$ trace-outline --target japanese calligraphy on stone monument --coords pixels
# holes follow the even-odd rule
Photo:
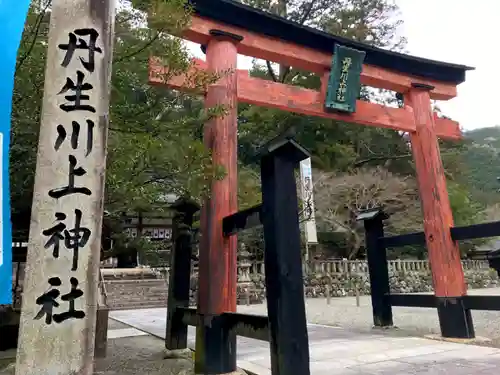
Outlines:
[[[24,290],[18,348],[16,375],[75,374],[92,375],[95,327],[99,300],[99,288],[100,239],[102,225],[104,182],[106,162],[106,141],[108,121],[114,14],[114,2],[81,0],[52,0],[50,12],[50,25],[40,130],[26,270],[25,284],[30,286]]]
[[[83,225],[86,206],[91,204],[90,198],[93,192],[85,183],[88,171],[86,158],[91,155],[93,150],[96,118],[95,98],[92,97],[94,86],[91,81],[96,68],[96,54],[102,55],[103,50],[99,45],[99,32],[92,28],[80,28],[67,33],[67,42],[58,44],[57,48],[65,54],[59,65],[59,72],[64,78],[64,83],[57,93],[59,111],[61,111],[61,119],[67,119],[55,125],[55,131],[50,132],[56,136],[52,143],[57,159],[67,175],[65,184],[59,187],[54,180],[54,186],[47,191],[47,195],[52,199],[60,202],[60,208],[54,212],[54,220],[51,226],[42,229],[41,234],[44,239],[44,249],[52,254],[52,258],[61,262],[59,269],[64,272],[51,274],[47,281],[49,288],[35,299],[39,309],[33,320],[42,320],[47,324],[62,323],[68,320],[85,318],[85,311],[76,309],[76,301],[85,294],[78,286],[80,282],[76,273],[79,269],[80,256],[89,251],[88,246],[92,233],[92,229]],[[71,260],[70,265],[63,261],[69,256]],[[69,290],[65,295],[61,290],[69,286]],[[76,200],[69,198],[79,196]]]

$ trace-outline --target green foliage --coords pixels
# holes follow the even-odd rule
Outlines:
[[[345,171],[365,165],[374,166],[386,164],[389,160],[391,170],[401,170],[407,173],[411,168],[411,156],[408,152],[406,142],[398,132],[387,130],[348,124],[342,122],[283,112],[278,110],[260,108],[248,105],[240,105],[239,122],[240,159],[250,163],[249,156],[258,146],[277,134],[288,132],[295,134],[297,140],[312,153],[313,166],[320,169]],[[276,1],[247,0],[242,2],[280,15],[296,22],[313,26],[335,34],[366,43],[388,48],[399,49],[405,44],[405,40],[396,34],[402,21],[394,17],[397,13],[397,7],[387,0],[359,1],[355,0],[329,1],[283,0]],[[277,74],[277,67],[268,62],[263,66],[255,62],[251,72],[252,76],[281,82],[311,89],[320,89],[320,79],[317,75],[281,65]],[[362,95],[366,100],[371,94],[365,90]]]
[[[400,18],[399,10],[397,6],[394,2],[385,0],[342,0],[338,1],[332,1],[330,13],[323,13],[318,24],[323,29],[331,33],[361,42],[392,50],[402,50],[406,44],[406,38],[399,36],[399,28],[403,22]]]
[[[48,17],[43,13],[38,13],[32,7],[28,14],[24,33],[19,50],[13,97],[12,122],[10,157],[10,173],[11,195],[12,217],[15,229],[27,229],[29,225],[36,158],[43,90],[43,80],[45,68],[46,48],[48,33]],[[15,226],[16,222],[21,223],[19,228]]]
[[[111,113],[107,182],[107,201],[113,211],[147,210],[166,193],[174,193],[199,197],[207,193],[208,176],[222,177],[223,171],[213,168],[209,152],[205,148],[199,135],[204,122],[212,115],[205,112],[200,101],[160,87],[148,85],[148,61],[150,56],[160,56],[168,68],[164,80],[188,70],[190,64],[187,52],[179,40],[171,37],[165,30],[172,33],[185,25],[187,19],[183,1],[173,1],[168,3],[170,15],[162,16],[167,10],[164,4],[148,16],[162,21],[163,28],[154,30],[147,27],[136,26],[143,18],[143,14],[134,10],[121,12],[117,17],[117,27],[113,71]]]
[[[137,9],[122,6],[116,17],[110,111],[105,205],[109,213],[147,211],[166,194],[187,195],[199,199],[209,194],[208,187],[212,178],[224,178],[225,172],[221,166],[213,165],[210,153],[203,144],[202,136],[204,123],[214,116],[222,114],[223,108],[204,109],[202,98],[188,96],[165,88],[148,85],[148,63],[150,56],[160,56],[166,68],[164,80],[187,71],[191,63],[187,51],[181,41],[169,35],[176,34],[189,22],[190,11],[183,0],[155,1],[148,5],[148,15]],[[42,97],[50,12],[33,7],[29,13],[20,50],[15,84],[12,133],[11,166],[12,205],[14,214],[26,220],[20,226],[26,227],[31,205]],[[242,170],[243,177],[248,176],[249,181],[243,181],[241,192],[244,199],[253,202],[259,191],[255,189],[255,176]],[[215,79],[205,73],[190,78],[201,87]],[[146,25],[146,18],[157,26],[153,29]]]
[[[480,204],[472,199],[470,191],[463,185],[461,185],[453,181],[448,181],[447,185],[450,203],[454,216],[455,225],[460,226],[469,225],[477,222],[481,220],[481,212],[483,208]]]
[[[164,195],[171,194],[190,196],[200,201],[209,194],[210,180],[225,177],[225,171],[221,166],[213,165],[211,155],[203,143],[203,126],[210,118],[223,114],[224,108],[205,109],[202,97],[189,96],[165,88],[148,85],[148,63],[150,56],[157,56],[165,66],[164,80],[187,71],[191,64],[187,51],[179,39],[173,37],[189,22],[190,11],[184,0],[150,1],[131,9],[123,0],[116,16],[109,127],[105,198],[105,208],[110,215],[105,218],[104,239],[113,241],[113,251],[102,253],[103,257],[118,256],[124,263],[134,259],[138,252],[143,259],[157,258],[156,244],[144,238],[132,238],[125,236],[121,221],[121,213],[156,212],[165,210]],[[10,163],[13,221],[15,230],[26,230],[29,226],[38,140],[50,17],[50,11],[33,6],[28,15],[19,55],[15,82]],[[240,171],[240,206],[255,204],[259,198],[259,179],[251,169],[243,167]],[[218,77],[201,72],[190,77],[196,89],[204,86]],[[165,250],[165,242],[159,246]]]
[[[467,167],[461,177],[460,181],[471,188],[473,198],[486,205],[498,203],[500,196],[500,181],[496,178],[500,177],[500,127],[490,127],[470,131],[465,134],[469,142],[468,146],[463,153],[464,161]]]
[[[169,35],[179,35],[182,28],[188,24],[191,11],[186,0],[134,0],[130,2],[121,1],[121,11],[117,14],[113,67],[105,204],[113,219],[121,212],[148,211],[162,209],[158,204],[166,193],[190,196],[200,200],[209,194],[210,180],[224,177],[225,171],[219,166],[213,165],[211,155],[202,142],[203,126],[211,117],[223,114],[225,108],[204,109],[202,98],[148,85],[148,61],[150,56],[159,56],[166,67],[165,79],[186,71],[190,65],[188,53],[180,40]],[[338,176],[355,175],[362,168],[382,168],[400,179],[413,179],[415,171],[406,136],[391,130],[367,127],[248,105],[239,104],[239,197],[240,209],[259,203],[260,197],[260,179],[253,155],[260,145],[277,135],[289,132],[312,153],[313,168]],[[20,50],[14,95],[11,164],[12,204],[14,215],[29,220],[41,108],[50,11],[32,8],[29,13]],[[362,42],[394,50],[402,50],[406,41],[397,33],[401,23],[396,6],[390,0],[245,0],[244,2],[295,21]],[[474,133],[467,136],[483,139],[482,144],[466,142],[456,144],[441,142],[442,156],[447,172],[450,200],[457,225],[468,224],[480,220],[482,207],[474,202],[484,193],[492,202],[500,185],[496,179],[500,174],[497,151],[500,147],[500,132],[497,128],[493,135]],[[317,90],[320,86],[319,76],[291,67],[267,63],[255,63],[251,72],[252,76]],[[385,95],[364,88],[360,94],[363,100],[391,101],[395,94]],[[239,236],[240,240],[256,248],[262,245],[262,232]],[[424,249],[407,248],[396,251],[392,256],[425,256]],[[200,74],[192,78],[200,88],[218,77]],[[336,237],[321,234],[320,238],[327,242]],[[397,230],[415,229],[413,224]],[[129,243],[129,248],[146,246]],[[475,188],[471,195],[469,184]]]
[[[245,164],[254,165],[251,156],[262,143],[279,134],[294,134],[296,140],[311,152],[313,168],[339,176],[356,176],[361,168],[382,168],[394,174],[395,179],[415,181],[415,169],[407,135],[392,130],[348,124],[342,122],[317,118],[248,105],[240,105],[239,118],[239,157]],[[399,34],[400,20],[397,7],[393,2],[385,0],[351,0],[329,1],[287,0],[272,1],[260,0],[246,0],[242,2],[299,22],[351,39],[384,48],[400,51],[404,50],[406,39]],[[461,177],[467,170],[463,154],[469,149],[468,142],[441,142],[442,159],[446,170],[451,205],[457,225],[470,224],[480,219],[483,207],[475,202]],[[251,72],[252,76],[317,90],[321,87],[319,76],[287,66],[277,66],[269,62],[262,64],[255,61]],[[317,224],[327,221],[339,223],[349,222],[347,233],[356,234],[353,239],[345,238],[344,241],[355,243],[359,248],[362,233],[351,218],[341,218],[326,199],[316,203]],[[400,219],[396,219],[398,225],[387,228],[399,233],[421,230],[422,224],[420,207],[416,205]],[[394,93],[365,89],[360,93],[363,100],[395,104]],[[409,247],[401,249],[394,249],[390,251],[392,257],[425,257],[426,252],[424,248]],[[403,192],[399,199],[412,201],[416,192],[414,187],[413,191]],[[360,184],[346,187],[354,193],[365,183]],[[323,234],[320,240],[327,246],[331,246]],[[346,207],[348,202],[331,202]],[[367,185],[366,190],[374,190]]]

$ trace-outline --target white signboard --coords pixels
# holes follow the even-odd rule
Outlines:
[[[303,212],[303,216],[306,221],[305,224],[305,235],[307,243],[312,244],[318,244],[315,217],[312,174],[311,159],[308,158],[300,162],[301,188],[302,192]]]

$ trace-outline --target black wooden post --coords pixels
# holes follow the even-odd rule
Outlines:
[[[173,227],[172,232],[173,244],[171,252],[167,307],[167,321],[165,341],[166,348],[170,350],[181,349],[187,348],[187,338],[188,326],[182,322],[182,313],[176,308],[181,307],[189,307],[190,282],[192,249],[192,242],[191,229],[193,222],[193,216],[201,208],[193,201],[188,199],[180,198],[171,206],[176,212],[173,219]]]
[[[370,281],[370,285],[374,325],[377,327],[389,327],[393,325],[392,307],[390,301],[390,293],[389,276],[386,251],[385,247],[380,239],[384,237],[384,233],[383,220],[389,218],[381,209],[371,209],[359,213],[357,220],[364,222],[365,234],[365,241]]]
[[[236,334],[228,326],[224,315],[219,315],[207,316],[199,315],[199,322],[196,333],[196,349],[195,374],[211,375],[230,374],[236,371]]]
[[[308,152],[291,139],[282,139],[271,142],[260,151],[261,160],[262,203],[262,214],[265,244],[265,278],[270,335],[272,375],[309,375],[309,350],[303,286],[302,263],[295,169],[301,160],[309,157]]]

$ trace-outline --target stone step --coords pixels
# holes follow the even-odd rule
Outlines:
[[[165,301],[169,298],[166,296],[136,296],[138,297],[126,298],[111,298],[107,299],[108,304],[109,303],[126,303],[131,302],[150,301],[156,301],[156,300],[160,301]]]
[[[143,295],[144,296],[131,296],[125,297],[115,296],[111,296],[105,301],[122,302],[135,301],[139,301],[160,300],[167,300],[168,296]]]
[[[108,306],[114,307],[115,306],[132,306],[139,305],[147,307],[151,304],[155,304],[160,303],[164,304],[166,307],[167,301],[167,299],[152,299],[148,300],[143,300],[123,301],[114,301],[108,302]]]
[[[165,301],[169,298],[166,296],[132,296],[134,297],[124,298],[118,298],[120,297],[112,298],[108,298],[107,300],[108,304],[111,303],[115,304],[118,303],[138,302],[143,301],[148,301],[161,300]]]
[[[160,279],[154,278],[156,279],[137,279],[131,280],[127,279],[113,280],[105,280],[105,284],[108,285],[116,285],[114,284],[123,285],[144,285],[167,284],[165,280],[160,278]]]
[[[156,280],[160,278],[160,279],[162,278],[156,275],[131,275],[133,276],[127,275],[109,275],[107,276],[103,276],[104,281],[113,281],[128,280],[132,281],[139,280],[137,281],[144,280]]]
[[[104,281],[113,280],[153,280],[158,279],[159,275],[105,275],[107,276],[103,276]]]
[[[105,284],[107,295],[107,302],[110,309],[117,310],[147,308],[162,307],[166,307],[167,301],[168,286],[164,278],[151,277],[155,275],[145,273],[139,270],[127,270],[123,274],[119,271],[113,274],[105,276]]]
[[[152,293],[159,292],[167,292],[168,288],[158,288],[154,289],[150,288],[118,288],[114,289],[108,289],[106,290],[106,294],[111,294],[115,293],[122,294],[123,292],[128,293],[138,293],[143,292],[147,293],[152,292]]]
[[[149,292],[166,292],[168,291],[167,287],[163,286],[165,287],[146,287],[142,288],[138,287],[134,288],[126,288],[128,287],[120,288],[107,288],[106,291],[107,295],[117,293],[117,294],[128,293]]]
[[[104,279],[115,278],[125,278],[129,279],[136,278],[153,278],[159,276],[158,272],[148,268],[105,268],[101,269],[101,273]]]
[[[119,296],[112,296],[108,297],[107,301],[113,303],[137,302],[141,301],[156,300],[167,300],[167,296],[166,294],[164,295],[147,295],[133,296],[129,296],[125,298],[123,298]]]
[[[109,304],[109,308],[112,310],[119,310],[138,309],[149,308],[166,307],[167,305],[166,301],[158,300],[154,301],[150,301],[144,302],[146,301],[138,302],[130,302],[113,304]]]
[[[108,301],[124,302],[133,301],[156,300],[165,300],[168,298],[166,294],[164,295],[154,295],[145,294],[141,295],[137,295],[119,296],[108,296],[107,302]]]
[[[119,295],[115,295],[111,294],[113,295],[108,295],[107,300],[128,300],[136,298],[154,298],[163,299],[167,298],[167,294],[135,294]]]
[[[122,294],[133,293],[131,294],[138,293],[165,293],[169,290],[165,287],[161,288],[119,288],[107,289],[107,294]]]
[[[158,289],[154,290],[148,289],[142,289],[136,288],[138,289],[119,289],[108,291],[107,290],[107,295],[125,295],[148,294],[163,294],[168,292],[168,290],[166,289]]]
[[[146,287],[153,287],[151,288],[158,287],[166,287],[167,283],[162,282],[148,283],[125,283],[121,282],[119,283],[105,283],[106,288],[125,288]]]
[[[149,283],[145,284],[120,284],[116,283],[114,284],[106,284],[105,286],[107,291],[114,290],[124,290],[145,289],[152,289],[150,290],[159,289],[167,289],[167,285],[164,283],[153,284]]]

